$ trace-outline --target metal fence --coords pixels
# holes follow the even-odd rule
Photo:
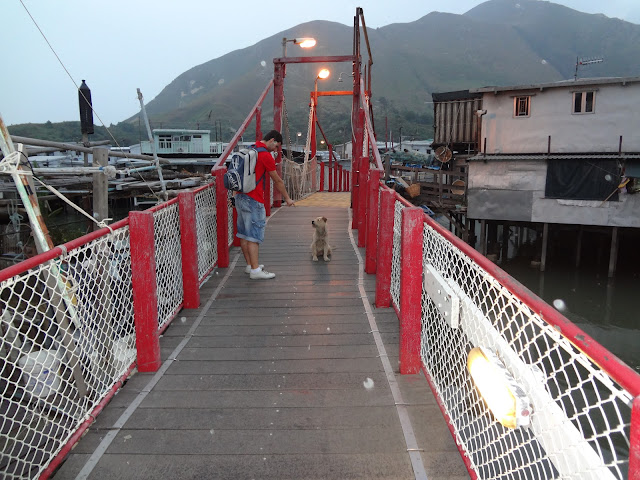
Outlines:
[[[135,358],[135,333],[132,308],[131,263],[129,252],[129,226],[125,224],[99,237],[44,257],[40,263],[22,262],[23,271],[3,278],[0,289],[3,307],[1,320],[2,342],[0,351],[4,361],[0,381],[1,399],[0,470],[3,478],[36,478],[96,409],[122,377],[128,373]]]
[[[180,226],[177,201],[169,201],[167,206],[154,212],[154,238],[156,262],[156,280],[158,296],[158,314],[159,328],[163,329],[176,314],[182,306],[183,298],[181,245],[180,238]]]
[[[10,479],[28,479],[49,476],[136,366],[137,358],[129,218],[109,227],[85,236],[20,263],[0,272],[0,355],[2,362],[0,373],[0,477]],[[164,329],[181,308],[183,301],[181,227],[178,199],[151,208],[148,212],[153,218],[153,244],[156,266],[158,331]],[[196,208],[193,228],[197,236],[197,283],[213,269],[218,257],[216,199],[216,189],[211,185],[194,191]]]
[[[482,479],[617,479],[636,478],[640,473],[629,474],[630,456],[638,455],[638,438],[632,439],[631,429],[633,401],[639,393],[640,377],[557,312],[424,214],[422,241],[422,290],[421,299],[420,358],[422,367],[472,476]],[[399,299],[404,294],[400,279],[403,253],[399,250],[403,210],[411,205],[397,197],[395,204],[391,293],[392,304],[404,322]],[[510,393],[511,420],[506,422],[492,402],[492,391],[484,391],[479,379],[471,375],[473,360],[479,353],[496,375],[491,386],[493,393],[504,386]]]
[[[195,191],[196,231],[198,241],[198,279],[201,281],[205,278],[217,262],[218,255],[217,248],[216,201],[216,190],[213,184]],[[233,219],[231,213],[229,218]]]

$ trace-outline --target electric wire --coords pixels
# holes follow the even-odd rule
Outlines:
[[[84,99],[98,119],[110,138],[112,139],[116,146],[121,148],[121,146],[108,128],[102,120],[98,112],[94,108],[80,89],[77,83],[54,48],[41,28],[27,7],[22,0],[19,0],[24,9],[41,35],[55,57],[79,93]],[[153,190],[150,185],[146,184],[153,195],[159,200],[160,198]],[[142,175],[137,172],[140,179],[144,181]],[[124,151],[125,158],[129,159],[129,158]]]

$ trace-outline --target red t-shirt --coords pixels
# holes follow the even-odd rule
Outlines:
[[[258,160],[256,166],[256,179],[257,185],[254,190],[246,194],[247,195],[260,203],[264,203],[264,185],[271,180],[268,172],[276,170],[276,163],[270,151],[258,151]],[[266,146],[263,142],[259,141],[255,145],[256,148],[263,147],[261,148],[266,148]],[[260,180],[263,175],[264,175],[264,179]]]

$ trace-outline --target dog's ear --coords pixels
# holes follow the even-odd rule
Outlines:
[[[327,218],[326,217],[322,217],[322,218],[325,223],[327,222]]]

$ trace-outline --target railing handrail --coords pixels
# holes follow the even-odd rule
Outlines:
[[[377,168],[384,172],[384,169],[380,155],[377,146],[376,138],[371,119],[369,115],[368,105],[365,100],[366,96],[365,97],[364,82],[362,78],[360,80],[360,96],[364,112],[365,112],[364,118],[366,123],[365,127],[367,131],[367,137],[373,151],[374,158],[376,162]]]
[[[0,270],[0,282],[4,281],[12,277],[20,274],[47,262],[53,259],[78,248],[90,242],[111,232],[127,226],[130,222],[128,217],[111,225],[89,233],[70,241],[17,263],[4,269]]]
[[[231,152],[236,146],[238,141],[242,136],[248,127],[249,124],[260,108],[268,92],[274,84],[273,77],[267,85],[261,94],[258,100],[240,127],[236,132],[234,136],[214,166],[214,168],[220,166],[224,163]]]
[[[476,263],[494,278],[510,290],[513,294],[546,322],[559,329],[562,335],[581,351],[590,358],[614,380],[625,389],[634,397],[640,396],[640,375],[634,370],[604,347],[575,324],[510,275],[462,240],[434,220],[429,215],[424,214],[425,222]],[[415,206],[394,191],[397,200],[409,208]],[[386,185],[382,188],[391,190]]]

